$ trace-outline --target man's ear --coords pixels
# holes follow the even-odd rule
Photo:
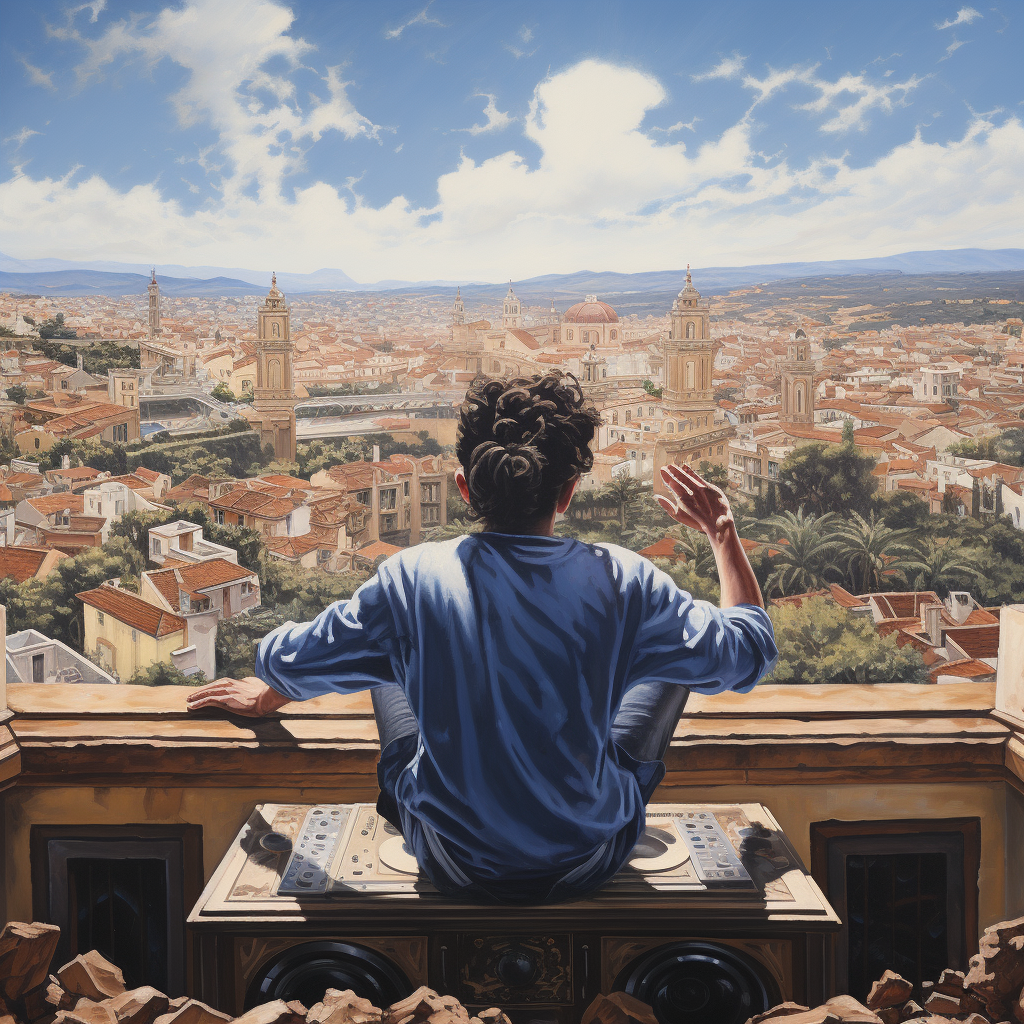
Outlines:
[[[471,504],[467,481],[466,480],[464,471],[461,467],[455,471],[454,478],[460,494],[467,504]]]
[[[564,485],[561,489],[556,507],[556,513],[561,514],[567,510],[580,479],[579,477],[575,477]]]

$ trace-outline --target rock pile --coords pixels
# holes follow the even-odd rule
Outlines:
[[[322,1001],[308,1009],[299,1002],[278,1000],[264,1003],[235,1019],[189,997],[171,998],[149,986],[127,990],[122,972],[95,950],[76,957],[53,974],[47,974],[60,937],[60,928],[50,924],[9,922],[0,933],[0,1024],[222,1024],[233,1020],[237,1024],[512,1024],[507,1015],[495,1006],[472,1017],[455,997],[440,995],[425,985],[394,1005],[381,1009],[349,990],[328,989]],[[585,1012],[580,1024],[658,1024],[649,1006],[623,992],[598,996]]]
[[[1024,1024],[1024,917],[992,926],[986,930],[966,974],[950,969],[944,970],[937,981],[922,983],[921,1003],[913,1000],[914,985],[888,969],[872,987],[864,1004],[848,996],[839,996],[814,1009],[792,1003],[784,1003],[750,1019],[748,1024],[777,1020],[784,1024],[922,1024]]]

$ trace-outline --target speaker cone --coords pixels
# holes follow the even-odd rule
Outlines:
[[[630,964],[616,980],[615,989],[623,990],[650,1005],[661,1024],[743,1024],[749,1017],[767,1010],[770,1004],[767,989],[755,967],[747,958],[730,947],[700,942],[678,942],[659,947]]]
[[[256,1005],[276,999],[298,1000],[309,1008],[320,1001],[328,988],[353,990],[356,994],[371,1001],[377,1007],[384,1008],[412,993],[412,986],[402,971],[380,954],[365,948],[337,941],[320,941],[301,944],[290,948],[276,958],[250,986],[245,1003],[246,1011]]]

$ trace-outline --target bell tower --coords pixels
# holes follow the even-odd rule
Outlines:
[[[665,348],[665,383],[664,400],[666,408],[677,409],[686,412],[714,413],[712,376],[715,346],[710,336],[710,304],[702,301],[701,295],[694,286],[688,264],[684,286],[674,302],[670,313],[671,329]]]
[[[276,286],[276,272],[272,277],[272,284],[264,302],[257,310],[258,321],[257,338],[255,344],[257,363],[256,381],[253,392],[255,416],[261,433],[261,442],[272,444],[277,458],[296,461],[296,427],[294,409],[295,402],[292,365],[293,349],[290,337],[290,313],[284,296]]]
[[[792,337],[787,352],[787,359],[781,362],[781,399],[780,422],[795,424],[814,424],[814,380],[815,362],[809,358],[809,342],[803,329],[798,329]]]
[[[511,281],[510,280],[508,292],[504,300],[503,311],[502,326],[504,330],[521,329],[523,324],[520,301],[514,292]]]
[[[156,278],[154,266],[151,273],[151,280],[147,286],[148,296],[148,333],[151,340],[156,338],[161,333],[160,314],[160,290]]]

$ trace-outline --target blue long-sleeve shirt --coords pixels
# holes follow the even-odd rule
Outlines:
[[[397,781],[396,800],[412,818],[429,826],[452,858],[470,878],[487,881],[550,874],[554,865],[578,863],[625,829],[635,839],[643,830],[644,807],[637,780],[611,739],[611,723],[624,692],[639,682],[675,682],[702,693],[751,689],[777,657],[770,620],[763,609],[747,604],[724,610],[694,599],[641,555],[613,545],[587,544],[566,538],[478,533],[442,543],[421,544],[390,557],[350,599],[333,604],[309,624],[279,626],[259,644],[256,672],[269,686],[296,700],[390,684],[403,686],[421,729],[420,747]]]

